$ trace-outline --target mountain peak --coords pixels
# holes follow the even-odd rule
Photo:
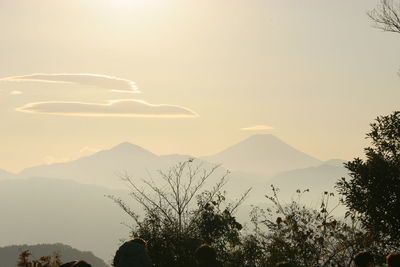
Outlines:
[[[250,136],[246,139],[241,142],[245,142],[246,140],[261,141],[278,141],[283,143],[283,141],[279,139],[279,138],[272,134],[255,134],[251,136]]]
[[[123,142],[115,146],[108,150],[106,150],[110,152],[121,153],[137,153],[154,154],[147,150],[137,145],[127,142]]]
[[[277,137],[271,134],[257,134],[251,136],[236,144],[226,149],[221,152],[205,158],[209,161],[217,163],[221,163],[225,166],[233,170],[240,170],[251,173],[266,174],[272,174],[283,171],[293,169],[310,167],[320,164],[319,160],[308,155],[298,150],[284,142]]]
[[[277,137],[271,134],[255,134],[226,149],[225,151],[234,150],[239,150],[243,152],[242,150],[245,150],[249,152],[253,152],[267,149],[268,150],[272,150],[276,149],[278,150],[292,148],[290,149],[295,149]],[[224,154],[224,151],[220,152]]]

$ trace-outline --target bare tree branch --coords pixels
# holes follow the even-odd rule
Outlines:
[[[375,24],[375,27],[384,31],[389,32],[400,33],[400,2],[396,3],[392,0],[380,0],[380,4],[376,8],[371,11],[367,13],[368,15]]]

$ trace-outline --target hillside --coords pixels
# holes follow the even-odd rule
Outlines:
[[[114,195],[127,198],[127,191],[112,190],[97,186],[80,184],[72,181],[43,178],[33,178],[31,179],[20,179],[0,181],[0,212],[1,216],[0,239],[0,246],[15,244],[66,243],[80,250],[91,251],[104,260],[109,260],[118,246],[119,239],[128,237],[129,229],[120,223],[124,222],[129,224],[131,220],[120,208],[104,195]]]
[[[0,169],[0,180],[7,179],[14,177],[14,174],[8,172],[4,170]]]
[[[97,257],[91,252],[87,251],[80,251],[70,246],[59,243],[54,244],[49,244],[27,245],[17,245],[2,247],[0,247],[0,251],[1,267],[15,267],[18,259],[19,254],[23,251],[28,250],[31,252],[31,259],[37,259],[42,256],[46,256],[53,255],[54,252],[60,253],[61,257],[61,260],[63,263],[68,262],[75,260],[84,260],[90,263],[94,267],[110,267],[104,261]]]
[[[347,177],[347,170],[342,166],[334,164],[336,162],[329,162],[319,166],[295,170],[279,173],[268,180],[268,184],[272,184],[280,189],[280,195],[285,199],[289,200],[295,193],[297,189],[303,190],[310,189],[310,193],[308,195],[315,199],[321,196],[324,191],[335,192],[334,185],[342,177]]]

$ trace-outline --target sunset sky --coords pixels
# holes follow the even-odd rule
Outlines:
[[[400,77],[397,73],[400,66],[400,35],[385,33],[374,28],[366,13],[378,3],[373,0],[96,0],[1,0],[0,7],[0,169],[16,172],[29,166],[75,159],[126,141],[139,145],[157,154],[181,153],[202,156],[213,154],[253,134],[271,133],[304,152],[323,160],[334,158],[349,159],[363,154],[363,148],[369,143],[363,138],[375,116],[388,114],[400,107]]]

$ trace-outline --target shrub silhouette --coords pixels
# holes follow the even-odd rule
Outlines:
[[[38,260],[32,259],[30,259],[31,254],[29,250],[24,250],[19,256],[19,260],[17,264],[17,267],[57,267],[61,265],[62,263],[60,259],[60,254],[55,252],[52,256],[41,256]]]
[[[142,219],[124,202],[120,199],[110,196],[119,206],[133,218],[134,222],[132,233],[132,237],[140,237],[148,241],[149,252],[155,266],[166,267],[195,266],[193,255],[196,248],[203,243],[207,243],[213,246],[216,250],[219,258],[226,262],[231,259],[230,254],[234,252],[236,246],[240,244],[240,232],[243,226],[235,220],[234,213],[248,193],[248,189],[236,203],[228,203],[224,194],[221,190],[226,182],[226,178],[229,172],[224,173],[212,189],[202,191],[206,182],[215,172],[219,166],[215,166],[208,170],[204,169],[192,159],[177,164],[165,172],[160,171],[160,175],[166,185],[158,185],[148,181],[144,181],[149,191],[143,190],[127,175],[122,178],[130,184],[131,194],[144,210],[146,215]]]
[[[382,254],[397,250],[400,246],[400,177],[400,111],[397,111],[387,116],[381,116],[377,118],[375,122],[371,124],[371,129],[367,136],[371,141],[372,146],[365,148],[365,160],[358,158],[344,164],[350,173],[350,180],[343,178],[337,183],[338,190],[344,197],[344,203],[351,212],[357,213],[363,225],[380,244]]]

